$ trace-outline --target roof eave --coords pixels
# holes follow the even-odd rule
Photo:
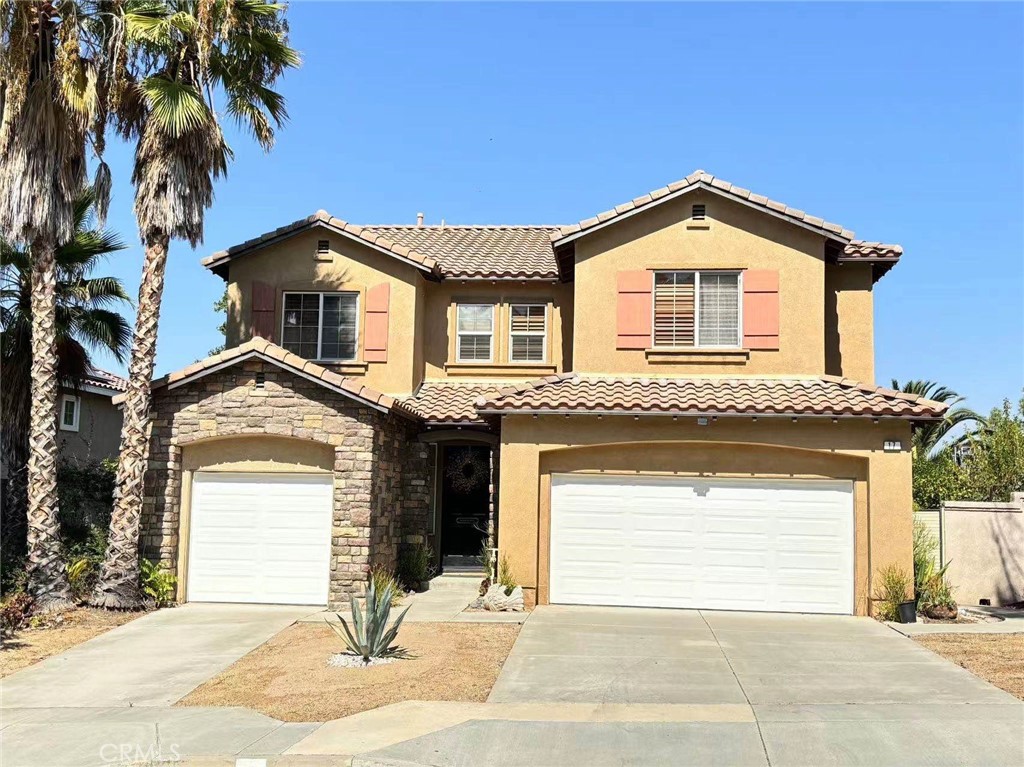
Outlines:
[[[935,415],[899,415],[895,414],[815,413],[786,412],[780,413],[676,410],[662,411],[618,409],[528,408],[497,409],[493,408],[478,408],[478,414],[495,416],[516,415],[601,416],[687,417],[736,418],[767,418],[804,419],[808,418],[836,420],[843,419],[855,419],[929,421],[942,420],[943,416]]]
[[[664,203],[699,189],[711,192],[721,197],[743,205],[757,211],[788,222],[845,245],[854,239],[853,232],[835,232],[814,225],[767,206],[758,204],[742,197],[728,192],[702,180],[697,180],[648,203],[633,208],[610,217],[606,220],[572,233],[554,238],[552,244],[556,248],[566,245],[606,227],[620,222],[632,216],[655,208]]]

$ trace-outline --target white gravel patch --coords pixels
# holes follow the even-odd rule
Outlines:
[[[348,668],[367,668],[375,666],[386,665],[397,661],[401,659],[395,657],[371,658],[368,663],[364,662],[362,657],[349,653],[338,653],[328,657],[328,665],[333,667]]]

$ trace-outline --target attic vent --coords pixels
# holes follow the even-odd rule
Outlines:
[[[701,221],[706,219],[706,208],[705,204],[694,204],[692,207],[692,219],[695,220]]]
[[[329,253],[330,249],[330,244],[329,240],[318,240],[317,247],[317,255],[325,255]]]
[[[255,388],[261,389],[265,387],[266,377],[265,372],[257,372],[255,375]]]

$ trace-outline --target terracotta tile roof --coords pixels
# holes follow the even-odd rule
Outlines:
[[[552,234],[558,231],[558,227],[548,226],[368,226],[363,229],[436,259],[442,276],[454,278],[535,279],[539,278],[552,279],[559,277],[551,241]]]
[[[84,384],[101,388],[108,389],[115,392],[122,392],[126,390],[128,382],[126,379],[104,370],[97,368],[92,368],[87,374],[83,380]]]
[[[893,244],[886,244],[878,242],[869,242],[858,240],[853,240],[844,247],[840,260],[872,260],[883,259],[896,261],[902,255],[903,251],[901,246]]]
[[[391,411],[410,418],[421,419],[421,414],[403,401],[381,393],[365,386],[357,379],[341,375],[292,353],[262,338],[257,337],[238,346],[224,351],[157,379],[152,382],[151,388],[156,389],[204,376],[226,365],[253,357],[257,357],[290,371],[311,379],[330,389],[385,411]],[[115,403],[123,400],[123,395],[114,398]]]
[[[427,423],[446,424],[461,423],[487,425],[487,420],[478,414],[474,405],[476,399],[496,396],[503,384],[494,384],[451,382],[424,382],[413,396],[407,398],[403,401],[418,412]]]
[[[475,402],[480,413],[534,412],[538,411],[650,413],[654,414],[771,415],[896,417],[918,419],[938,418],[944,414],[946,405],[912,395],[831,376],[804,379],[790,378],[766,379],[740,378],[727,379],[611,378],[583,377],[569,373],[502,389],[497,397],[482,397]]]
[[[669,197],[699,188],[703,188],[775,213],[796,222],[819,230],[827,236],[846,242],[852,241],[855,233],[838,224],[829,222],[800,210],[752,192],[698,169],[685,178],[650,192],[602,213],[569,226],[563,226],[553,238],[556,243],[569,237],[580,234],[629,212],[655,204]]]
[[[301,231],[319,227],[359,240],[415,265],[424,270],[433,273],[437,272],[438,265],[435,259],[389,239],[379,233],[332,216],[327,211],[321,210],[314,214],[213,254],[201,261],[202,265],[215,271],[221,266],[232,259],[285,237],[291,236]]]

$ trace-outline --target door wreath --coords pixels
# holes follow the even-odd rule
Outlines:
[[[446,475],[453,489],[459,492],[465,493],[474,489],[482,482],[487,481],[489,473],[489,464],[483,457],[483,452],[472,448],[463,448],[456,451],[450,452],[447,458]]]

